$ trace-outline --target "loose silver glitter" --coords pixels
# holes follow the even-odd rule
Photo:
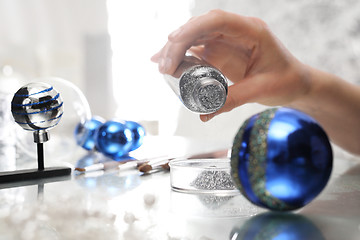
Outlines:
[[[191,186],[195,187],[196,189],[207,190],[231,190],[235,189],[235,187],[231,178],[230,174],[224,171],[205,170],[198,175],[191,184]]]
[[[198,113],[210,113],[215,112],[223,106],[226,100],[228,89],[228,83],[226,78],[220,71],[206,63],[203,62],[196,58],[190,56],[186,56],[173,75],[166,75],[164,76],[167,82],[183,103],[190,111]]]

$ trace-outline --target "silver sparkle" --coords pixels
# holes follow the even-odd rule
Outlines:
[[[178,96],[183,103],[190,111],[198,113],[210,113],[215,112],[223,106],[227,98],[228,84],[226,77],[218,70],[210,65],[190,56],[186,56],[173,75],[165,75],[165,79],[169,85]]]
[[[232,179],[229,173],[223,171],[209,170],[205,170],[198,175],[191,184],[191,186],[195,187],[196,189],[207,190],[231,190],[235,189]]]

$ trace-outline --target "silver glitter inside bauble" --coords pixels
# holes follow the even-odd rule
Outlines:
[[[195,113],[212,113],[217,111],[225,104],[228,92],[228,82],[225,76],[217,69],[209,65],[209,64],[191,56],[186,56],[172,75],[164,75],[165,79],[174,92],[181,100],[186,108]]]
[[[210,112],[215,111],[221,108],[224,104],[226,100],[227,94],[226,96],[226,91],[227,91],[223,84],[218,81],[216,81],[212,79],[207,79],[205,78],[198,82],[194,88],[193,97],[194,100],[200,109],[201,109],[205,112]]]
[[[222,75],[220,71],[210,66],[197,65],[186,70],[179,80],[180,96],[183,103],[188,109],[194,112],[201,113],[210,113],[218,111],[225,103],[227,96],[227,81],[224,75]]]
[[[57,125],[61,118],[63,114],[63,103],[62,99],[59,93],[50,85],[45,83],[39,82],[34,83],[30,83],[20,88],[14,95],[11,105],[11,111],[16,123],[20,125],[23,129],[31,131],[44,131],[53,127]]]

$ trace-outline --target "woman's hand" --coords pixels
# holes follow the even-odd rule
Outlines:
[[[201,116],[202,121],[206,121],[217,115],[249,102],[256,102],[271,106],[288,104],[309,91],[310,84],[306,75],[306,67],[293,57],[270,31],[265,23],[260,19],[242,16],[218,10],[213,10],[207,14],[190,19],[187,23],[171,34],[167,43],[157,54],[152,57],[153,61],[159,63],[159,71],[163,73],[172,74],[182,60],[186,52],[190,51],[194,55],[204,60],[220,70],[234,84],[230,86],[227,100],[224,106],[216,113]]]
[[[218,10],[214,10],[206,14],[193,18],[169,36],[168,41],[162,49],[152,57],[152,61],[159,63],[159,71],[163,73],[172,74],[188,51],[219,69],[234,84],[229,87],[228,97],[224,106],[215,113],[200,116],[202,121],[206,121],[219,114],[227,111],[246,103],[255,102],[270,106],[288,106],[299,109],[315,118],[322,126],[333,141],[345,149],[360,155],[360,87],[345,81],[334,75],[310,67],[298,61],[281,43],[272,33],[262,20],[255,18],[242,16]]]

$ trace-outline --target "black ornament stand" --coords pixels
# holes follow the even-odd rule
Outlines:
[[[30,181],[48,179],[46,182],[51,182],[57,177],[69,176],[71,173],[71,168],[65,167],[54,167],[44,168],[44,154],[43,143],[37,143],[38,167],[37,169],[29,169],[10,171],[4,172],[0,172],[0,189],[3,184],[6,184],[2,187],[12,187],[13,185],[7,183],[24,182],[28,181],[29,182],[20,185],[28,185],[37,184]],[[51,180],[50,178],[55,178]],[[20,184],[15,184],[18,185]]]

